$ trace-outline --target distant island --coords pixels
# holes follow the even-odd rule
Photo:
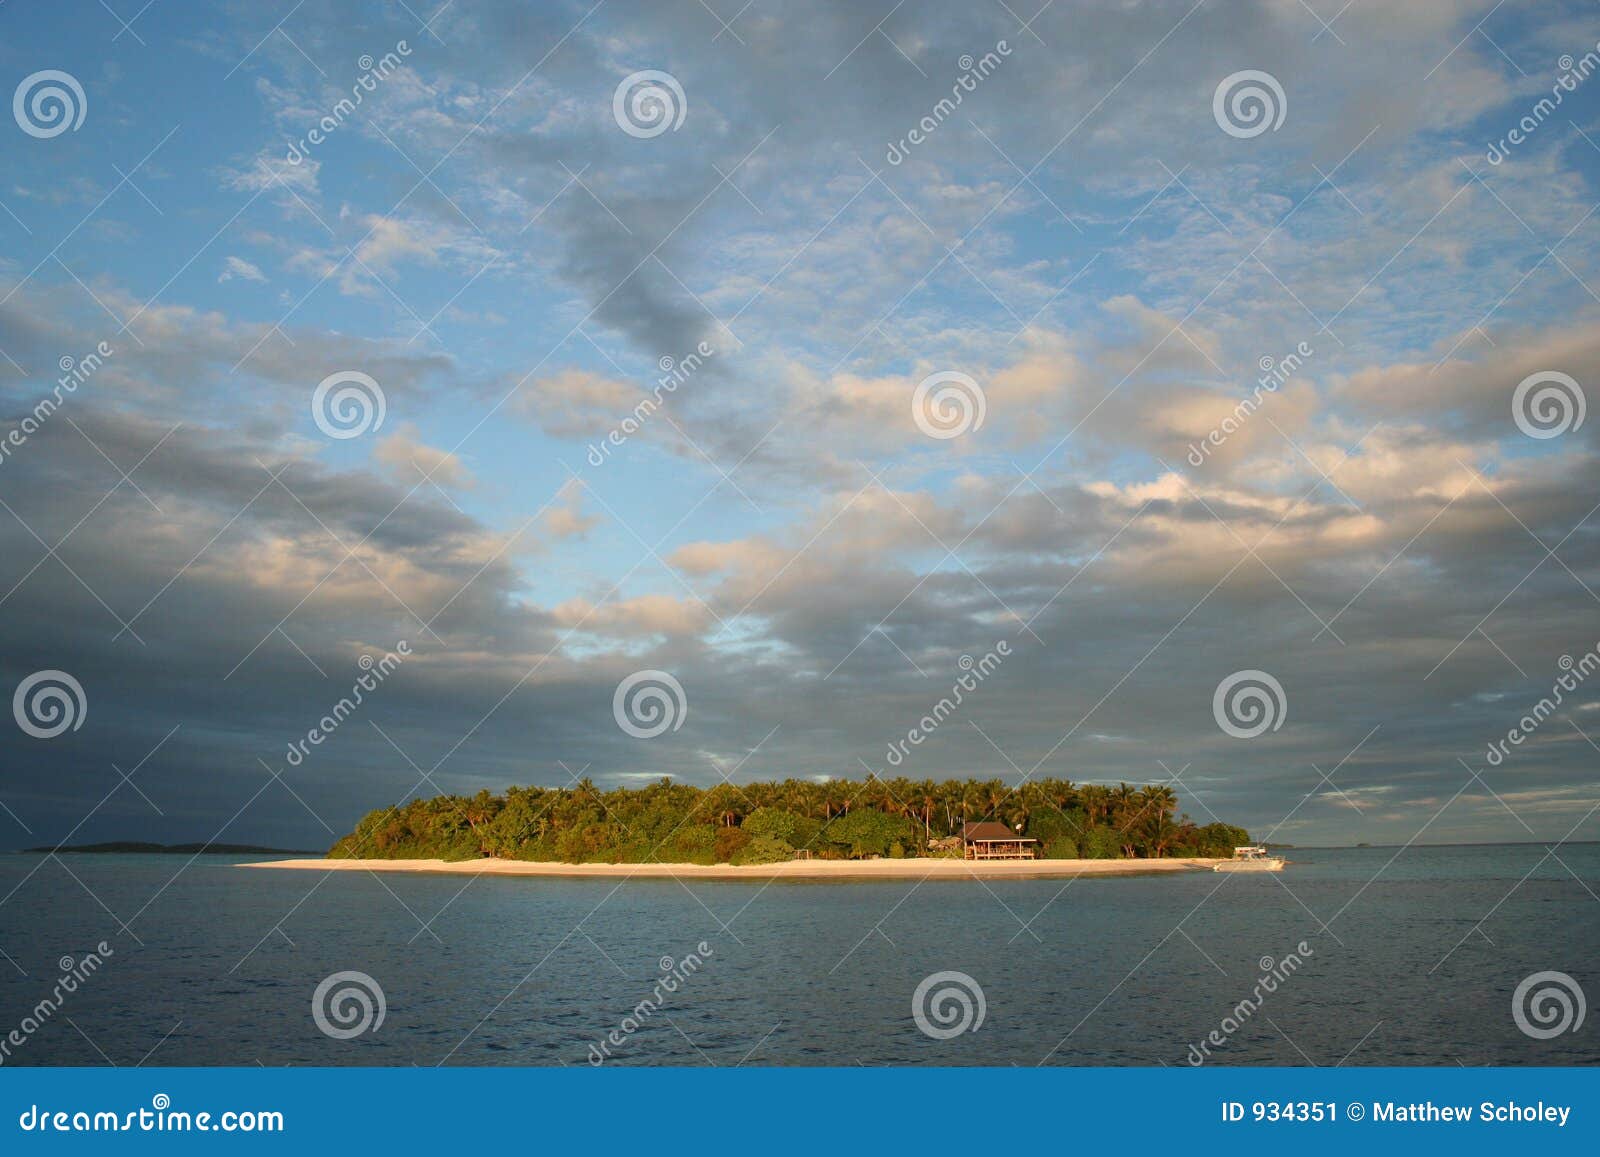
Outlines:
[[[1178,798],[1172,787],[1082,784],[1056,779],[1033,779],[1014,789],[1001,781],[883,780],[796,780],[699,788],[662,779],[643,788],[602,790],[586,779],[565,788],[511,787],[503,794],[445,795],[372,811],[327,852],[329,860],[467,861],[487,859],[552,864],[774,865],[798,859],[832,861],[887,859],[1186,860],[1231,857],[1234,847],[1251,843],[1247,830],[1221,821],[1200,825],[1176,813]]]
[[[211,843],[163,844],[133,841],[115,841],[102,843],[70,846],[46,846],[23,849],[24,853],[41,854],[59,853],[82,854],[268,854],[301,855],[310,853],[296,849],[281,849],[254,845]]]

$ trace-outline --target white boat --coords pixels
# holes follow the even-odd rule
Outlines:
[[[1267,847],[1255,845],[1235,846],[1233,859],[1218,862],[1212,866],[1215,872],[1273,872],[1282,871],[1287,861],[1281,857],[1269,855]]]

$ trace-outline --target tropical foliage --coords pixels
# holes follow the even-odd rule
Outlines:
[[[438,858],[454,860],[488,857],[555,862],[770,863],[803,854],[830,859],[960,854],[934,848],[935,842],[959,833],[965,821],[993,820],[1034,839],[1049,858],[1113,858],[1229,855],[1234,846],[1250,842],[1246,830],[1219,822],[1201,826],[1176,813],[1177,795],[1169,786],[1106,786],[1040,778],[1014,788],[999,781],[915,781],[872,777],[864,782],[795,780],[702,788],[662,779],[642,789],[602,790],[586,779],[566,788],[510,787],[503,795],[439,796],[371,812],[328,852],[338,858]]]

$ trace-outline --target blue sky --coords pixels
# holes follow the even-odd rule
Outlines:
[[[1592,836],[1600,692],[1580,687],[1499,767],[1485,755],[1599,639],[1594,419],[1540,439],[1513,420],[1514,390],[1532,374],[1559,373],[1594,394],[1600,141],[1593,6],[1445,3],[1381,13],[1329,4],[954,5],[470,4],[149,5],[0,7],[0,68],[13,91],[42,69],[68,72],[84,93],[82,125],[56,134],[0,133],[0,417],[18,430],[70,358],[108,341],[116,352],[0,466],[6,686],[42,669],[70,672],[85,689],[84,726],[49,740],[7,735],[6,839],[229,836],[311,844],[406,792],[672,775],[699,783],[790,775],[1026,776],[1175,783],[1187,806],[1300,842]],[[406,638],[417,653],[306,766],[285,771],[284,750],[348,691],[359,661]],[[639,741],[611,718],[614,687],[638,669],[669,671],[686,691],[683,727]],[[1235,670],[1267,670],[1285,689],[1282,727],[1243,741],[1217,726],[1212,691]],[[999,639],[1016,654],[905,767],[885,768],[885,752]],[[383,425],[341,440],[313,420],[312,391],[333,373],[365,373],[384,394]],[[959,373],[984,402],[982,426],[931,438],[912,412],[919,382]],[[677,127],[625,129],[613,106],[620,85],[645,69],[670,75]],[[1222,124],[1213,99],[1245,70],[1271,76],[1276,128]],[[598,466],[586,453],[702,342],[714,352]],[[1196,466],[1186,455],[1303,342],[1296,371]],[[927,117],[935,126],[903,161],[888,153]]]

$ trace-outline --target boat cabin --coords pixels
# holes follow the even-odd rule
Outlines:
[[[1213,870],[1217,872],[1275,872],[1282,871],[1287,862],[1283,857],[1270,854],[1269,848],[1263,845],[1245,845],[1235,847],[1233,857],[1216,861],[1213,865]]]

